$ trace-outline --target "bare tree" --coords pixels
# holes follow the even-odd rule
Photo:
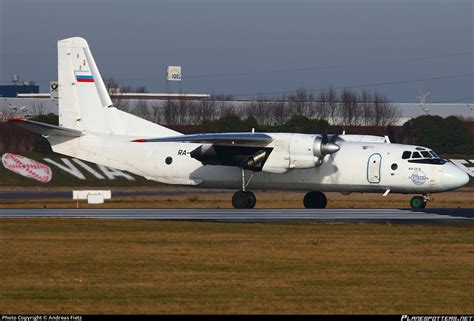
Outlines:
[[[118,81],[112,77],[104,78],[104,82],[108,92],[111,97],[113,97],[112,100],[113,106],[114,106],[119,109],[124,110],[126,107],[128,110],[128,103],[120,97],[120,94],[124,92],[122,88],[123,86],[120,85],[119,81]]]
[[[127,99],[120,96],[124,93],[132,93],[130,92],[139,93],[146,93],[148,92],[145,86],[140,86],[134,87],[126,85],[120,84],[119,81],[112,77],[104,78],[104,82],[109,94],[112,98],[113,105],[117,108],[124,111],[128,112],[130,111],[130,107]]]
[[[31,109],[32,113],[33,116],[37,116],[44,115],[46,110],[46,109],[45,105],[41,102],[41,103],[34,102]]]
[[[320,92],[316,106],[317,106],[317,111],[316,115],[315,115],[317,119],[323,119],[327,120],[329,117],[330,111],[328,98],[328,93],[324,90]]]
[[[280,125],[285,123],[291,117],[291,113],[289,105],[286,101],[286,97],[282,96],[281,98],[271,102],[270,106],[271,110],[271,115],[272,123],[269,125]]]
[[[175,112],[177,112],[177,122],[180,126],[181,125],[191,124],[191,114],[189,101],[187,100],[180,99],[180,100],[175,101]]]
[[[146,87],[142,85],[141,86],[137,86],[134,91],[136,93],[148,93],[148,91]]]
[[[169,98],[163,108],[163,114],[164,122],[169,126],[176,125],[177,123],[177,116],[175,110],[175,106],[174,102],[170,99]]]
[[[356,93],[349,89],[344,89],[341,94],[341,103],[339,113],[341,121],[341,125],[360,125],[361,115],[361,111],[358,105],[358,97]]]
[[[198,120],[197,118],[198,123],[203,123],[201,122],[215,120],[217,117],[216,104],[215,100],[211,99],[207,99],[209,100],[203,100],[199,102],[198,103],[198,107],[196,108],[196,112],[198,116]]]
[[[310,106],[310,102],[314,101],[314,97],[312,93],[303,88],[297,88],[294,94],[288,96],[288,100],[290,107],[291,111],[296,115],[303,115],[308,117],[312,117],[312,112]]]
[[[150,111],[148,101],[144,100],[139,100],[135,103],[134,110],[134,114],[137,115],[137,116],[147,120],[154,121],[154,119],[153,115]]]
[[[361,108],[362,118],[362,122],[360,122],[367,126],[374,124],[373,123],[374,114],[373,112],[372,97],[370,93],[364,90],[360,98],[359,107]]]
[[[252,117],[261,125],[271,125],[273,122],[271,109],[272,107],[270,102],[266,100],[262,99],[258,99],[250,102],[245,107],[245,117],[248,118]]]
[[[394,105],[390,103],[386,97],[380,94],[375,93],[373,99],[373,103],[372,101],[374,119],[373,120],[373,125],[379,126],[383,126],[394,125],[400,120],[401,114],[398,108]]]
[[[159,124],[166,123],[164,115],[165,105],[158,103],[159,104],[154,103],[156,104],[151,105],[151,120],[155,123]]]
[[[337,98],[336,91],[331,87],[330,86],[328,90],[323,90],[320,94],[319,98],[320,102],[322,105],[322,112],[324,112],[325,117],[321,117],[320,119],[325,119],[329,121],[330,123],[335,124],[337,121],[339,105],[337,101]]]
[[[232,95],[224,94],[211,94],[209,100],[212,101],[212,105],[213,105],[218,118],[221,117],[228,115],[232,115],[236,113],[235,112],[234,108],[230,102],[230,101],[234,100]]]

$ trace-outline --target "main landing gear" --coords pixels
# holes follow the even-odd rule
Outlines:
[[[428,194],[427,196],[426,194],[422,196],[415,196],[410,200],[410,204],[413,209],[422,209],[426,207],[427,203],[430,198]]]
[[[304,207],[307,208],[326,208],[327,204],[327,198],[324,193],[316,191],[311,191],[313,192],[308,192],[305,196],[303,200]]]
[[[232,204],[234,208],[241,209],[250,209],[255,207],[256,203],[256,199],[255,194],[249,191],[239,191],[235,193],[234,194],[232,198]]]
[[[255,207],[256,203],[256,199],[255,194],[250,191],[245,190],[253,177],[254,173],[253,172],[246,183],[245,170],[241,167],[242,179],[242,190],[235,192],[232,198],[232,204],[234,208],[239,209],[250,209]],[[306,194],[303,200],[304,208],[326,208],[327,204],[327,198],[324,193],[317,191],[313,191]]]
[[[246,188],[250,182],[253,177],[253,171],[249,179],[246,184],[245,177],[245,171],[242,167],[241,169],[242,177],[242,190],[235,193],[234,194],[232,198],[232,204],[234,208],[241,209],[250,209],[255,207],[256,203],[256,198],[254,194],[250,191],[246,191]]]

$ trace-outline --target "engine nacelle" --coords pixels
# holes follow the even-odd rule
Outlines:
[[[326,141],[320,136],[305,134],[278,134],[274,136],[274,142],[273,146],[264,147],[234,146],[205,144],[198,147],[190,153],[191,157],[200,161],[205,165],[235,166],[254,171],[261,171],[273,173],[283,173],[293,168],[304,169],[320,166],[325,155],[334,153],[339,150],[339,146],[334,143]]]
[[[320,165],[325,155],[339,151],[339,147],[336,143],[324,142],[321,136],[302,134],[293,134],[290,139],[289,150],[289,168],[300,168],[300,169],[316,167]]]

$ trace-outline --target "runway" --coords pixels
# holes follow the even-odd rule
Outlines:
[[[0,218],[38,218],[42,217],[57,218],[79,218],[102,219],[140,220],[165,220],[198,221],[239,222],[260,222],[297,221],[302,220],[336,222],[374,222],[391,222],[419,224],[424,223],[453,223],[474,224],[474,209],[470,209],[426,209],[417,211],[406,209],[277,209],[254,209],[248,210],[226,209],[0,209]]]

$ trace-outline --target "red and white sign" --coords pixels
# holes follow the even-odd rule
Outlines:
[[[34,179],[43,183],[48,183],[52,178],[53,174],[51,168],[48,166],[28,158],[22,156],[9,153],[5,153],[2,157],[2,162],[4,167],[9,170],[16,173],[26,177]]]

